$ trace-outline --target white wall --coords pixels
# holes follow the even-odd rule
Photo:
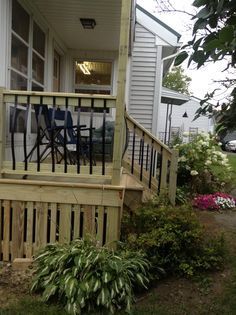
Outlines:
[[[155,88],[156,66],[157,68],[156,60],[157,52],[156,39],[155,35],[150,32],[143,27],[139,24],[136,24],[135,31],[135,40],[133,48],[133,52],[131,61],[130,76],[129,106],[128,110],[132,117],[142,124],[147,130],[152,130],[153,107],[154,101],[155,92]]]
[[[190,127],[193,128],[198,128],[198,132],[213,132],[214,130],[214,125],[212,121],[212,119],[208,119],[207,117],[199,117],[197,120],[193,121],[195,114],[196,110],[200,107],[200,103],[199,101],[195,99],[191,99],[191,100],[184,104],[179,106],[173,104],[172,111],[171,126],[174,127],[180,127],[183,131],[184,132],[188,132]],[[160,120],[159,118],[160,123],[158,129],[158,136],[160,132],[165,132],[166,118],[167,108],[167,104],[161,104],[160,111]],[[184,118],[182,117],[185,112],[187,113],[188,117],[189,118]],[[169,128],[167,128],[167,131],[169,131]]]

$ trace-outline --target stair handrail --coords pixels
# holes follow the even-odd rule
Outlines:
[[[157,138],[126,112],[125,114],[126,126],[128,130],[127,134],[129,135],[129,144],[123,158],[123,166],[150,190],[159,194],[162,192],[168,192],[170,203],[175,204],[176,189],[177,181],[178,151],[175,149],[171,149]],[[139,143],[137,143],[137,138],[139,138]]]

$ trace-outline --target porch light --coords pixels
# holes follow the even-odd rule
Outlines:
[[[96,27],[96,23],[95,19],[89,18],[80,18],[81,23],[84,29],[94,29],[95,25]]]
[[[78,69],[78,66],[85,75],[90,75],[91,73],[88,68],[86,64],[84,63],[80,63],[76,62],[76,66]]]
[[[188,117],[186,110],[182,117],[184,118],[188,118]]]

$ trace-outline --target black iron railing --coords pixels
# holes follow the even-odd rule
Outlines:
[[[45,164],[50,165],[48,170],[53,173],[57,172],[58,165],[63,165],[63,172],[68,174],[68,170],[73,164],[77,174],[82,173],[82,168],[87,170],[87,172],[90,176],[100,170],[100,175],[106,175],[106,160],[112,160],[113,144],[114,123],[107,121],[112,118],[108,111],[115,106],[115,97],[104,95],[95,95],[37,92],[5,91],[3,94],[3,102],[5,106],[10,108],[11,115],[9,115],[10,137],[7,142],[11,149],[11,156],[6,159],[11,160],[12,170],[16,170],[19,162],[23,162],[25,171],[29,171],[29,164],[35,163],[35,171],[40,172],[45,168]],[[35,116],[34,125],[31,121],[32,115]],[[97,108],[100,113],[96,115]],[[109,135],[107,128],[109,122]]]

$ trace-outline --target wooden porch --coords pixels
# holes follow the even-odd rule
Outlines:
[[[121,13],[117,91],[116,96],[92,94],[39,92],[0,89],[0,260],[9,261],[15,258],[32,257],[38,249],[52,242],[68,242],[76,238],[91,235],[97,239],[100,245],[106,244],[112,247],[120,235],[120,222],[124,204],[131,208],[141,202],[144,190],[148,195],[167,193],[172,204],[175,201],[177,160],[179,155],[163,144],[125,112],[125,85],[127,60],[128,56],[131,1],[123,0]],[[107,123],[110,118],[108,114],[109,109],[113,111],[114,123],[113,135],[109,142],[112,150],[107,158]],[[94,122],[94,115],[99,109],[101,138],[97,141],[94,136],[97,127]],[[21,130],[16,129],[19,110],[21,114]],[[58,111],[63,118],[60,125],[56,121]],[[89,117],[87,121],[83,121],[83,110]],[[72,117],[72,124],[67,123],[70,116]],[[73,130],[73,142],[70,134]],[[96,145],[101,151],[96,151]]]
[[[78,237],[83,237],[89,234],[97,238],[100,244],[108,244],[119,239],[120,223],[124,203],[129,207],[135,207],[142,199],[143,191],[153,194],[164,192],[168,192],[170,200],[174,204],[176,184],[177,153],[173,152],[154,137],[126,113],[123,118],[123,138],[119,140],[119,145],[122,149],[122,167],[120,167],[120,184],[113,184],[115,173],[114,169],[115,159],[106,162],[104,153],[94,166],[93,147],[89,149],[89,157],[85,166],[80,157],[80,134],[77,133],[76,151],[77,157],[76,162],[72,166],[69,160],[64,157],[68,154],[64,136],[60,149],[63,157],[60,163],[56,163],[53,157],[55,146],[55,138],[49,137],[48,142],[52,141],[48,160],[40,161],[40,153],[45,147],[37,141],[40,137],[42,118],[38,119],[36,128],[37,132],[35,150],[37,154],[34,160],[29,161],[28,151],[32,149],[27,143],[29,111],[35,112],[36,106],[41,107],[46,105],[56,111],[61,106],[61,110],[68,111],[75,106],[90,108],[90,134],[93,130],[93,108],[101,108],[103,112],[103,138],[101,144],[103,154],[105,149],[106,107],[115,108],[116,97],[57,93],[9,91],[1,90],[1,117],[6,117],[6,109],[10,106],[13,110],[11,126],[14,126],[15,114],[19,105],[24,109],[25,117],[24,126],[25,130],[18,139],[17,145],[24,148],[21,159],[17,158],[15,142],[16,134],[14,127],[10,131],[10,143],[5,143],[6,119],[2,119],[1,127],[0,196],[1,207],[0,216],[0,246],[1,260],[11,260],[17,257],[31,257],[40,247],[52,242],[67,242]],[[65,121],[60,131],[64,134],[68,130]],[[80,119],[80,109],[77,113],[77,124],[84,124]],[[6,159],[6,148],[10,148],[11,156]],[[90,137],[92,147],[93,137]],[[113,157],[117,155],[114,150]],[[55,132],[52,127],[51,133]]]

